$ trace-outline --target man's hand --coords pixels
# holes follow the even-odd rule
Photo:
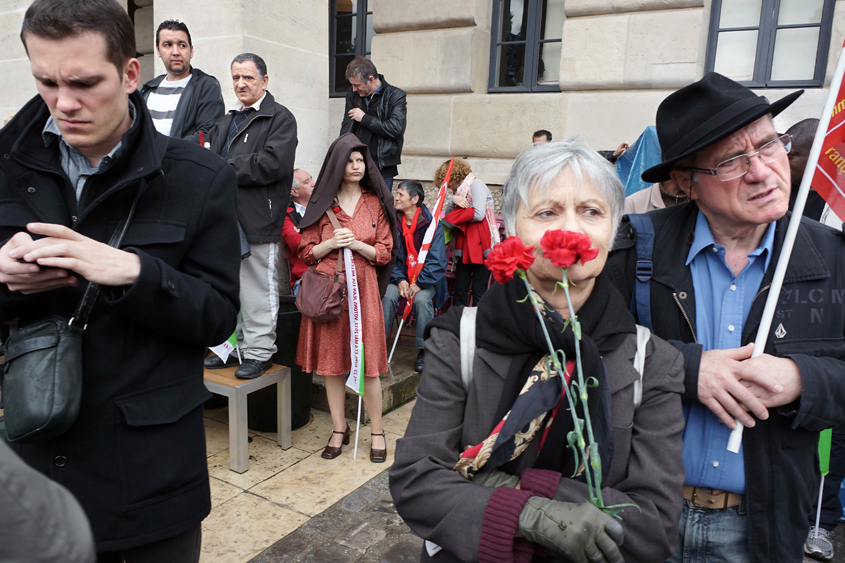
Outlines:
[[[348,111],[348,116],[356,122],[360,122],[365,114],[364,111],[359,108],[354,108]]]
[[[398,285],[399,296],[405,299],[408,299],[409,295],[410,285],[406,280],[401,280]]]
[[[18,232],[0,249],[0,283],[6,284],[10,291],[16,291],[26,294],[33,294],[78,284],[76,277],[68,275],[68,272],[62,269],[48,268],[41,268],[37,264],[24,262],[10,256],[10,252],[15,252],[19,249],[28,248],[33,242],[31,236],[24,232]]]
[[[802,382],[800,372],[796,363],[788,358],[780,358],[766,354],[761,355],[742,362],[741,366],[744,371],[766,374],[775,380],[783,390],[779,392],[774,392],[767,388],[755,383],[750,379],[743,379],[742,384],[757,397],[765,407],[770,408],[786,405],[798,399],[802,391]]]
[[[408,298],[414,298],[417,293],[421,290],[419,286],[415,283],[412,283],[409,288],[408,293]]]
[[[614,152],[613,155],[616,157],[618,157],[628,150],[629,146],[627,143],[621,143]]]
[[[133,284],[140,273],[140,258],[135,254],[117,249],[84,236],[65,226],[45,223],[30,223],[26,228],[33,234],[45,235],[44,238],[21,245],[9,250],[9,257],[16,260],[20,259],[43,268],[56,268],[76,273],[89,281],[105,286],[120,286]]]
[[[749,415],[748,410],[764,421],[769,416],[766,406],[746,384],[754,386],[771,394],[779,394],[785,390],[774,376],[763,369],[763,362],[748,361],[753,351],[753,343],[740,348],[708,351],[702,353],[699,371],[698,394],[700,402],[708,407],[723,423],[732,428],[736,426],[734,418],[740,421],[744,426],[751,427],[755,424],[753,417]]]

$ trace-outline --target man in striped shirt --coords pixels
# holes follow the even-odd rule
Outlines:
[[[167,20],[160,24],[156,33],[156,50],[166,69],[166,74],[161,75],[144,85],[142,92],[156,128],[161,134],[188,139],[199,142],[199,132],[206,134],[217,120],[225,114],[225,108],[219,83],[215,78],[190,65],[193,54],[190,32],[183,22]]]

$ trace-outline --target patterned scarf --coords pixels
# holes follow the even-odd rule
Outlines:
[[[550,361],[544,337],[522,281],[517,278],[506,284],[492,286],[478,308],[477,347],[514,356],[497,409],[497,423],[484,441],[464,451],[454,469],[469,478],[484,468],[517,471],[514,462],[536,437],[540,439],[539,454],[533,466],[558,471],[566,476],[581,475],[588,460],[581,460],[576,468],[574,456],[568,447],[567,436],[574,426],[567,402],[563,395],[563,384],[569,384],[568,375],[561,378]],[[617,348],[636,328],[619,293],[605,276],[598,276],[591,296],[577,314],[582,326],[581,354],[585,380],[593,376],[599,385],[589,390],[588,405],[599,451],[587,454],[600,456],[604,476],[609,469],[613,447],[608,376],[601,360],[601,355]],[[544,307],[543,316],[553,345],[566,353],[568,374],[574,374],[574,336],[570,326],[555,310]],[[582,406],[576,401],[576,412],[583,419]]]

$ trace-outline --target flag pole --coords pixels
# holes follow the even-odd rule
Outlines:
[[[388,363],[391,363],[394,352],[397,345],[404,322],[404,316],[400,322],[399,328],[398,328],[391,351],[389,356]]]
[[[814,538],[818,538],[818,532],[820,521],[820,516],[822,505],[823,490],[825,479],[825,475],[822,475],[819,489],[819,493],[817,505],[816,517],[815,519]]]
[[[355,444],[353,454],[353,460],[357,459],[358,439],[359,439],[360,425],[361,412],[362,396],[358,395],[357,421],[356,425]]]
[[[824,142],[845,72],[845,44],[843,44],[824,107],[800,185],[777,264],[756,337],[752,358],[763,354],[788,264],[807,198]],[[743,425],[738,420],[730,435],[727,448],[729,452],[738,453],[742,441]]]

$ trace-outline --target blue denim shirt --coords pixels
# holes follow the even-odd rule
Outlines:
[[[716,244],[705,216],[699,211],[695,229],[695,238],[689,252],[686,264],[690,268],[695,292],[696,330],[698,341],[705,350],[736,348],[742,346],[741,337],[744,324],[770,261],[774,244],[775,223],[770,224],[758,248],[748,255],[749,262],[739,275],[735,277],[725,261],[725,247]],[[685,428],[684,434],[683,457],[686,477],[685,484],[729,491],[742,495],[745,491],[743,449],[737,455],[726,450],[730,430],[705,405],[684,403]]]

